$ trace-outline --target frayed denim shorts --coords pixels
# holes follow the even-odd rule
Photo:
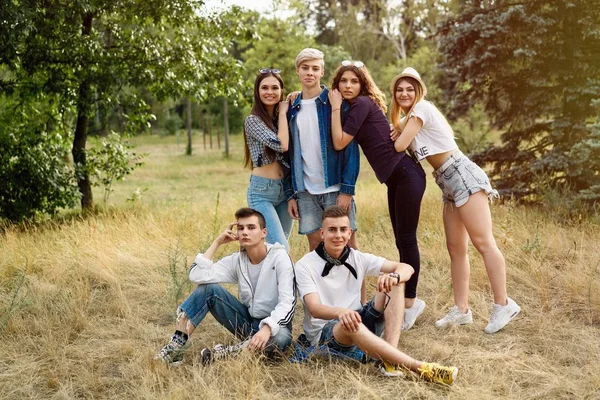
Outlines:
[[[490,200],[500,197],[497,190],[493,189],[491,185],[488,177],[483,170],[460,151],[457,150],[446,160],[442,166],[433,172],[436,183],[442,191],[442,200],[446,203],[450,203],[459,208],[466,203],[471,195],[482,190],[487,194]]]
[[[322,215],[325,209],[336,204],[338,196],[341,192],[332,192],[321,194],[312,194],[307,191],[302,191],[297,194],[297,198],[298,210],[300,215],[299,228],[299,234],[306,235],[314,232],[320,229],[322,225]],[[350,226],[353,231],[357,231],[356,216],[356,206],[353,198],[352,198],[349,212]]]

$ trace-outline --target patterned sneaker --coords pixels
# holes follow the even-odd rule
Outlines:
[[[387,377],[405,377],[405,376],[400,366],[397,366],[386,361],[382,360],[380,360],[377,364],[377,366],[381,374]]]
[[[421,378],[427,381],[437,383],[451,385],[455,380],[457,376],[458,372],[458,368],[454,367],[448,367],[444,366],[434,363],[425,363],[417,370]]]
[[[180,365],[183,361],[184,353],[187,347],[187,346],[174,338],[173,337],[167,345],[166,345],[154,356],[154,360],[159,360],[165,362],[168,366],[176,367]]]
[[[416,320],[423,312],[426,306],[425,302],[417,298],[416,298],[414,303],[412,307],[405,309],[404,314],[404,318],[402,326],[402,331],[406,331],[410,329],[415,324]]]
[[[444,317],[439,320],[435,322],[435,326],[439,328],[443,328],[449,326],[471,324],[473,321],[472,312],[470,308],[465,314],[461,312],[456,305],[450,308],[448,313]]]
[[[506,326],[512,319],[518,315],[521,309],[511,298],[508,299],[507,305],[501,306],[497,304],[493,304],[493,306],[488,325],[484,328],[484,332],[490,334],[494,333],[500,330]]]
[[[201,361],[203,365],[208,365],[214,361],[223,359],[228,357],[231,355],[236,354],[243,350],[248,344],[250,340],[247,340],[231,346],[220,344],[215,345],[212,349],[204,348],[201,352]]]

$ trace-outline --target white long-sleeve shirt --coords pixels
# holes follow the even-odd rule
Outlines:
[[[267,254],[263,262],[256,286],[252,285],[249,275],[250,261],[245,251],[236,252],[215,262],[204,257],[202,253],[198,254],[189,271],[189,280],[197,284],[220,283],[238,283],[239,300],[248,308],[249,313],[253,318],[260,319],[259,329],[267,323],[271,329],[271,336],[275,336],[278,332],[280,326],[290,324],[294,315],[296,302],[293,264],[287,252],[283,246],[277,243],[273,245],[267,244]]]

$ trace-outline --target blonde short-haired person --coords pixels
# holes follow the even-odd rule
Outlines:
[[[292,100],[287,114],[289,126],[289,152],[291,163],[291,185],[294,193],[288,198],[288,211],[292,218],[299,220],[299,233],[307,236],[310,251],[317,247],[320,241],[319,232],[323,210],[332,205],[338,205],[349,210],[351,227],[356,231],[356,211],[353,197],[360,164],[360,155],[357,144],[353,144],[341,151],[334,150],[331,135],[331,106],[328,100],[328,89],[320,83],[324,73],[324,55],[319,49],[305,48],[297,56],[295,62],[296,71],[302,90],[296,98]],[[352,247],[358,247],[354,234],[350,242]]]
[[[439,110],[430,102],[424,99],[427,92],[426,87],[417,71],[409,67],[393,79],[390,86],[392,98],[391,117],[394,130],[391,135],[396,151],[403,151],[408,149],[420,160],[426,159],[434,169],[435,181],[442,191],[442,197],[444,202],[443,217],[447,246],[451,260],[451,273],[455,304],[446,315],[435,323],[437,327],[468,324],[473,322],[472,313],[468,303],[470,266],[468,256],[468,243],[469,237],[477,250],[482,255],[494,297],[494,302],[488,325],[483,329],[487,333],[495,333],[504,327],[520,312],[520,308],[507,294],[505,260],[495,241],[492,230],[492,222],[488,198],[498,197],[498,192],[493,189],[485,172],[462,153],[455,142],[453,130]]]

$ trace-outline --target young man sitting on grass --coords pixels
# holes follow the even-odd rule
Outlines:
[[[397,349],[404,312],[404,283],[414,274],[411,265],[391,261],[352,249],[347,244],[352,233],[347,210],[334,205],[324,211],[320,233],[322,241],[315,250],[306,255],[296,263],[295,268],[298,289],[304,305],[304,316],[303,326],[306,337],[314,346],[323,344],[339,352],[355,352],[357,347],[370,356],[380,360],[381,372],[387,376],[402,376],[402,367],[417,372],[423,379],[437,383],[452,384],[458,373],[457,367],[447,367],[414,359]],[[360,302],[360,288],[365,276],[378,276],[377,292],[372,300],[363,306]]]
[[[213,349],[202,349],[202,360],[205,364],[246,347],[251,350],[264,351],[269,355],[275,352],[284,350],[291,342],[292,319],[295,311],[295,294],[293,265],[287,252],[283,246],[277,243],[273,245],[265,243],[266,232],[264,216],[259,212],[250,208],[241,208],[235,212],[236,222],[218,236],[204,254],[198,253],[189,272],[189,279],[199,285],[195,290],[177,310],[176,330],[170,341],[153,357],[173,366],[180,365],[189,337],[209,311],[220,324],[244,342],[231,346],[216,345]],[[240,250],[215,262],[211,259],[220,246],[232,242],[240,242]],[[217,283],[238,283],[239,300],[220,285]]]

